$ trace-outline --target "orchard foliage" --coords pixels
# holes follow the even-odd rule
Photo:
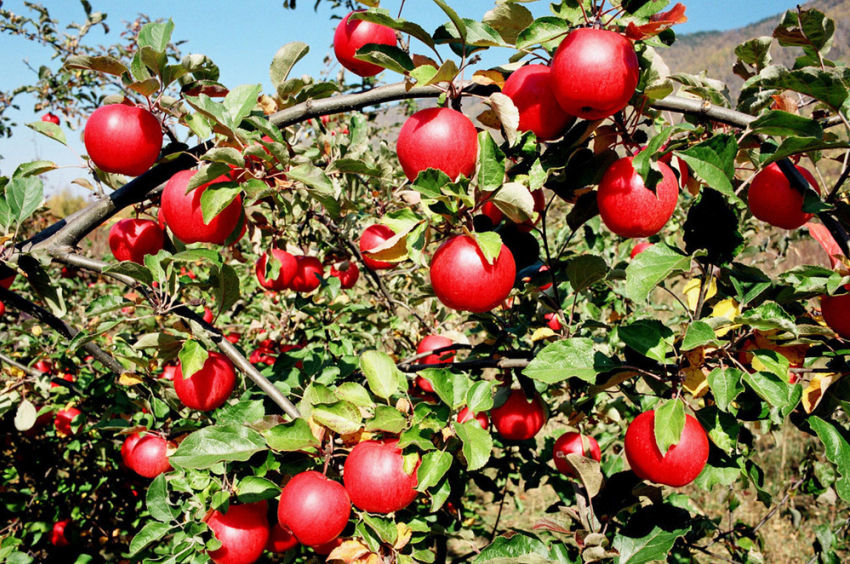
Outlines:
[[[835,504],[835,522],[815,523],[814,558],[833,563],[845,556],[850,488],[849,283],[850,74],[829,57],[835,25],[816,9],[786,12],[773,35],[741,43],[735,70],[746,82],[737,101],[716,79],[671,72],[662,58],[686,7],[663,0],[565,0],[550,4],[550,15],[535,19],[523,1],[499,1],[479,19],[464,18],[465,3],[434,0],[448,20],[431,34],[416,23],[411,2],[398,13],[363,0],[368,9],[347,16],[398,32],[356,50],[355,60],[385,69],[378,77],[353,80],[343,69],[331,80],[291,75],[310,47],[289,42],[271,60],[272,93],[258,85],[221,85],[218,67],[204,54],[179,57],[171,20],[133,26],[133,43],[98,49],[81,45],[86,31],[106,18],[86,6],[87,23],[61,41],[46,9],[36,7],[36,20],[0,11],[6,31],[51,44],[65,65],[40,73],[38,106],[73,116],[112,104],[136,105],[156,118],[168,143],[152,169],[131,180],[90,155],[84,180],[100,196],[89,207],[47,228],[42,222],[43,176],[58,167],[49,160],[26,163],[0,182],[0,283],[3,441],[1,562],[253,562],[265,545],[267,561],[339,560],[349,564],[460,562],[489,563],[690,561],[708,554],[733,562],[762,562],[759,530],[795,493]],[[814,438],[786,484],[767,472],[759,437],[781,429]],[[765,506],[761,523],[733,522],[692,502],[698,489],[723,497],[730,514],[748,490]],[[525,64],[547,65],[559,59],[534,85],[553,94],[528,97],[505,80]],[[47,119],[27,125],[64,145],[68,128]],[[552,121],[523,118],[536,99],[551,106],[561,106]],[[499,521],[512,496],[526,525],[509,530]],[[770,47],[800,52],[793,69],[771,64]],[[536,490],[545,500],[545,513],[522,512],[521,495]],[[500,67],[480,70],[478,53],[489,48],[505,56]],[[610,66],[587,66],[585,45],[609,53]],[[813,236],[827,253],[789,262]],[[107,235],[115,256],[95,256],[87,242]],[[804,226],[779,225],[790,207]],[[137,221],[115,219],[125,207]],[[424,98],[444,108],[422,110]],[[154,234],[145,243],[135,226]]]

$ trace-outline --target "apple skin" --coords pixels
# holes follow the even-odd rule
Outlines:
[[[177,366],[172,364],[163,366],[163,374],[159,377],[173,382],[177,370]]]
[[[477,130],[470,120],[462,113],[449,108],[428,108],[415,113],[406,120],[399,133],[397,144],[397,152],[400,163],[408,179],[413,182],[419,173],[430,168],[439,169],[454,181],[462,174],[469,178],[473,176],[476,168],[478,149]]]
[[[186,188],[195,171],[187,170],[176,173],[166,184],[161,197],[161,212],[167,225],[176,238],[187,244],[203,242],[222,245],[235,229],[243,212],[241,194],[235,200],[208,224],[204,223],[201,207],[201,196],[211,184],[229,182],[228,176],[222,176],[185,194]]]
[[[561,331],[563,327],[558,316],[555,312],[550,312],[543,315],[548,327],[552,330],[556,332]]]
[[[70,519],[66,519],[55,522],[51,530],[50,539],[51,544],[58,547],[70,546],[70,543],[65,535],[66,528],[73,521]]]
[[[349,497],[345,487],[341,484],[329,479],[317,471],[306,471],[298,474],[290,480],[282,490],[278,510],[278,518],[280,525],[288,528],[303,545],[319,545],[330,542],[340,535],[348,522],[351,510]]]
[[[277,554],[281,554],[299,545],[298,539],[287,529],[283,528],[279,523],[275,523],[271,527],[265,550]]]
[[[353,504],[360,509],[372,513],[387,514],[402,510],[413,502],[418,493],[415,489],[418,483],[417,476],[419,461],[411,474],[405,473],[403,468],[404,462],[402,451],[397,447],[398,439],[389,440],[371,440],[358,443],[351,451],[345,461],[343,476],[346,490]]]
[[[630,259],[634,259],[635,257],[654,245],[648,242],[640,242],[635,245],[632,249],[630,253]]]
[[[97,167],[107,172],[132,176],[139,176],[151,168],[158,158],[162,145],[162,128],[156,117],[146,109],[122,104],[114,104],[101,107],[94,111],[88,119],[84,131],[84,141],[87,153]]]
[[[632,43],[620,34],[611,31],[588,28],[581,28],[573,31],[562,41],[553,58],[551,69],[550,83],[554,95],[563,110],[570,115],[587,120],[603,119],[616,113],[626,106],[634,93],[639,81],[639,62]]]
[[[60,410],[56,412],[54,423],[55,428],[60,435],[67,436],[72,435],[71,422],[72,424],[73,419],[82,413],[79,409],[72,407]]]
[[[502,92],[512,100],[519,111],[519,130],[533,132],[539,141],[550,141],[560,138],[571,124],[575,122],[575,117],[569,114],[562,109],[555,97],[550,82],[551,68],[540,64],[530,64],[522,67],[510,75],[506,82]]]
[[[210,351],[203,367],[189,378],[183,378],[182,365],[178,365],[174,378],[174,386],[176,394],[183,404],[191,409],[202,411],[210,411],[223,405],[231,395],[235,387],[236,377],[232,363],[221,353]]]
[[[396,46],[397,42],[396,32],[385,26],[361,20],[349,20],[353,12],[344,17],[336,28],[333,44],[336,57],[342,66],[351,72],[361,77],[369,77],[377,75],[385,69],[381,67],[355,58],[356,51],[368,44],[372,44]]]
[[[265,501],[240,505],[231,505],[226,514],[215,510],[206,521],[208,525],[222,545],[219,549],[209,552],[209,556],[215,564],[251,564],[258,560],[264,551],[269,535],[269,523],[267,517],[268,506]]]
[[[516,265],[511,251],[503,244],[499,255],[492,265],[488,264],[475,241],[468,235],[460,235],[447,239],[434,254],[430,266],[430,279],[434,292],[442,304],[452,309],[477,313],[487,312],[498,306],[510,294],[516,275]]]
[[[633,157],[624,157],[613,163],[605,173],[598,187],[597,201],[602,221],[614,233],[625,238],[649,237],[658,233],[671,218],[678,202],[679,190],[677,179],[672,170],[664,163],[657,163],[664,178],[657,184],[655,193],[646,188],[643,181],[632,166]]]
[[[379,270],[392,269],[395,265],[391,262],[375,260],[366,256],[365,252],[375,248],[396,235],[388,226],[376,224],[368,227],[364,230],[359,242],[359,246],[364,263],[373,270]]]
[[[203,321],[207,323],[212,323],[214,319],[214,316],[212,312],[209,307],[204,307],[202,317]]]
[[[136,441],[129,453],[130,464],[127,465],[138,474],[146,478],[154,478],[165,472],[170,471],[172,467],[168,459],[167,452],[169,445],[174,446],[174,445],[158,435],[148,434]],[[122,456],[124,450],[122,446]]]
[[[521,389],[511,391],[507,401],[503,405],[493,408],[490,413],[494,427],[505,440],[514,441],[520,441],[530,439],[540,431],[546,422],[547,417],[543,401],[539,394],[535,393],[534,399],[530,403]]]
[[[844,339],[850,339],[850,293],[838,296],[833,296],[823,295],[821,298],[821,309],[824,320],[829,327]]]
[[[111,251],[118,261],[130,261],[140,264],[144,264],[144,255],[156,255],[164,246],[164,233],[155,222],[148,220],[127,218],[115,223],[110,230],[108,239]]]
[[[132,452],[134,448],[143,437],[142,433],[138,432],[135,432],[126,436],[122,444],[120,452],[124,465],[131,470],[133,469],[133,461]]]
[[[57,125],[60,125],[60,118],[54,114],[49,112],[48,112],[41,117],[41,121],[53,123]]]
[[[480,211],[481,214],[489,218],[492,224],[492,228],[494,228],[501,223],[504,217],[504,213],[491,201],[487,201],[481,206]]]
[[[6,308],[4,303],[1,300],[0,303],[0,316],[4,315],[5,313]]]
[[[748,202],[750,210],[756,218],[773,226],[788,230],[798,229],[814,217],[814,214],[806,213],[802,211],[804,196],[790,185],[788,180],[776,163],[772,163],[756,175],[751,184],[748,194]],[[821,189],[814,177],[807,169],[797,166],[796,168],[817,192],[821,194]]]
[[[255,267],[256,276],[261,287],[272,290],[278,291],[286,289],[291,283],[296,274],[298,266],[295,257],[287,251],[273,247],[272,252],[273,257],[277,260],[280,265],[277,277],[270,279],[266,279],[265,274],[266,266],[268,258],[268,252],[264,252],[258,260]]]
[[[464,423],[473,419],[477,420],[483,429],[488,429],[490,421],[486,413],[482,412],[474,414],[470,411],[468,407],[464,407],[461,411],[458,412],[457,419],[458,423]]]
[[[321,282],[318,276],[324,277],[324,268],[321,262],[318,258],[310,256],[301,256],[296,257],[297,265],[296,273],[289,286],[294,291],[300,293],[307,293],[311,292],[320,286]]]
[[[336,265],[332,265],[330,272],[330,276],[338,278],[340,281],[342,289],[350,289],[354,287],[359,278],[359,269],[356,264],[350,261],[343,261],[348,263],[348,268],[344,270],[340,270],[336,268]],[[344,265],[340,265],[341,268]]]
[[[225,337],[226,340],[234,344],[237,344],[241,338],[239,333],[235,332],[229,332]]]
[[[336,548],[341,545],[345,540],[341,538],[338,538],[323,544],[311,546],[311,547],[316,554],[327,556]]]
[[[576,474],[565,458],[558,455],[577,454],[586,457],[591,458],[597,462],[601,462],[601,451],[597,442],[593,437],[587,436],[583,437],[580,433],[572,432],[567,432],[560,436],[556,441],[553,448],[553,460],[558,471],[568,477],[577,478]],[[587,440],[587,449],[586,451],[582,439]]]
[[[2,279],[0,279],[0,286],[6,289],[10,289],[18,273],[14,273],[10,276]]]
[[[674,487],[681,487],[694,481],[700,473],[707,462],[709,451],[709,443],[706,433],[695,418],[686,413],[686,421],[679,443],[670,447],[666,455],[662,455],[656,444],[654,429],[655,410],[650,410],[638,415],[628,427],[625,437],[625,453],[632,470],[641,479]]]
[[[448,338],[441,335],[429,335],[420,341],[417,347],[417,355],[453,345],[453,342]],[[416,361],[421,364],[440,364],[451,363],[455,357],[454,351],[445,351],[438,354],[432,354]]]

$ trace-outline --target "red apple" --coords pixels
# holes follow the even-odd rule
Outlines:
[[[177,365],[172,364],[168,364],[163,367],[163,373],[160,377],[173,382],[176,372],[177,374]]]
[[[229,332],[225,337],[226,340],[234,344],[237,344],[241,338],[239,333],[235,332]]]
[[[385,70],[381,67],[355,58],[356,51],[368,44],[372,44],[396,46],[397,42],[396,32],[390,28],[377,24],[361,20],[349,20],[351,13],[343,18],[336,29],[333,43],[335,55],[342,66],[353,73],[361,77],[372,77]]]
[[[198,277],[197,276],[193,271],[189,270],[184,267],[181,267],[180,274],[182,276],[187,276],[190,280],[194,280]]]
[[[10,288],[14,281],[18,273],[14,273],[10,276],[2,279],[0,279],[0,286],[6,289],[10,289]]]
[[[381,245],[396,235],[388,226],[376,224],[366,228],[361,236],[359,243],[359,247],[365,264],[373,270],[390,269],[394,267],[394,263],[376,260],[368,257],[365,253]]]
[[[457,310],[479,313],[487,312],[498,306],[510,294],[516,275],[516,266],[510,250],[503,244],[499,255],[492,265],[488,264],[473,237],[462,235],[447,239],[435,253],[430,264],[430,278],[433,289],[438,299],[447,307]]]
[[[349,289],[355,286],[356,283],[359,278],[359,269],[356,264],[348,260],[346,260],[339,264],[339,269],[336,265],[332,265],[330,272],[330,276],[338,278],[340,281],[342,289]]]
[[[268,506],[265,501],[240,505],[230,505],[226,513],[222,513],[216,510],[212,512],[206,522],[222,545],[219,549],[209,552],[210,559],[216,564],[252,564],[259,559],[265,548],[269,535],[269,523],[267,517]]]
[[[65,532],[71,522],[71,519],[66,519],[55,522],[51,530],[50,539],[51,544],[58,547],[70,546],[70,542],[65,535]]]
[[[457,415],[457,419],[458,423],[464,423],[473,419],[477,420],[483,429],[487,429],[490,422],[488,416],[483,411],[477,414],[473,414],[468,407],[464,407]]]
[[[581,28],[573,31],[563,40],[553,58],[551,69],[550,84],[555,97],[562,108],[569,114],[585,120],[596,120],[608,117],[623,109],[628,103],[634,93],[639,81],[639,62],[632,43],[620,34],[612,31],[590,28]]]
[[[404,471],[404,462],[402,451],[397,447],[398,439],[380,441],[372,440],[361,442],[352,449],[345,462],[343,476],[346,490],[353,504],[360,509],[372,513],[392,513],[404,509],[415,499],[418,493],[415,489],[418,483],[416,472],[419,465],[409,474]]]
[[[319,545],[311,546],[312,550],[317,554],[326,556],[330,554],[336,548],[341,545],[345,540],[341,538],[337,538],[333,540]]]
[[[57,125],[60,125],[60,118],[54,114],[49,112],[48,112],[41,117],[41,121],[53,123]]]
[[[139,432],[135,432],[129,435],[126,435],[120,451],[123,463],[128,469],[133,469],[133,461],[132,452],[136,445],[142,438],[143,434]]]
[[[265,274],[268,257],[268,253],[264,252],[256,263],[255,270],[260,286],[267,289],[278,291],[286,289],[291,283],[296,274],[297,268],[297,262],[294,256],[285,250],[274,248],[272,250],[273,256],[279,264],[277,276],[270,279],[266,278]]]
[[[282,490],[278,510],[278,518],[280,525],[288,528],[301,543],[308,545],[320,545],[331,541],[340,535],[347,524],[350,514],[350,500],[345,487],[314,470],[298,474],[290,480]]]
[[[140,475],[147,478],[154,478],[163,473],[171,470],[172,467],[168,459],[167,452],[169,445],[175,446],[160,436],[152,434],[147,434],[136,442],[130,451],[130,458],[131,464],[127,464],[130,468]]]
[[[829,327],[844,339],[850,339],[850,294],[835,296],[822,295],[821,300],[821,309],[824,320]]]
[[[58,433],[63,436],[69,436],[73,434],[72,431],[71,424],[74,419],[75,418],[82,413],[79,409],[72,407],[60,410],[56,412],[54,425]]]
[[[489,218],[492,224],[492,227],[495,227],[500,224],[504,217],[503,212],[491,201],[487,201],[482,205],[480,209],[480,213]]]
[[[203,321],[207,323],[211,323],[213,322],[214,316],[212,312],[209,307],[204,307],[202,317]]]
[[[637,416],[628,427],[625,437],[625,453],[632,470],[639,478],[674,487],[681,487],[694,481],[700,473],[707,462],[709,451],[709,443],[706,433],[696,419],[686,413],[686,421],[679,443],[670,447],[666,455],[662,455],[656,443],[654,431],[655,410],[650,410]]]
[[[271,366],[275,364],[277,357],[270,350],[264,348],[260,348],[253,350],[248,360],[252,364],[257,364],[262,363]]]
[[[34,368],[39,371],[46,374],[50,374],[52,371],[52,364],[48,361],[41,359],[34,364]]]
[[[164,233],[154,221],[130,218],[121,220],[112,226],[109,233],[108,241],[113,254],[118,261],[129,261],[144,264],[144,255],[156,255],[164,246]]]
[[[527,440],[533,437],[541,430],[547,419],[545,407],[542,398],[537,393],[530,402],[522,390],[518,389],[511,391],[507,401],[502,405],[491,410],[491,416],[495,428],[504,439],[511,441]]]
[[[189,378],[183,378],[182,365],[178,365],[174,378],[174,386],[176,394],[183,404],[189,408],[201,411],[209,411],[217,408],[224,404],[231,395],[235,387],[236,377],[232,363],[223,354],[211,351],[203,367]]]
[[[773,226],[789,230],[797,229],[813,218],[814,214],[803,212],[804,195],[792,187],[783,173],[776,163],[772,163],[755,176],[749,189],[748,201],[750,210],[755,217]],[[820,194],[821,189],[814,177],[807,169],[797,166],[796,168],[814,189]]]
[[[0,316],[4,315],[6,308],[5,309],[5,305],[1,300],[0,303]]]
[[[471,179],[475,172],[478,150],[477,130],[471,121],[462,113],[449,108],[428,108],[414,114],[406,120],[399,133],[397,144],[398,159],[409,181],[414,181],[419,173],[429,168],[439,169],[453,180],[462,174]]]
[[[417,347],[417,354],[421,354],[453,345],[452,339],[439,335],[429,335],[420,341]],[[447,350],[437,354],[432,354],[418,360],[417,363],[422,364],[436,364],[451,363],[455,357],[454,351]]]
[[[551,329],[556,332],[560,331],[563,327],[561,323],[557,313],[553,312],[548,313],[544,314],[544,320],[546,320],[547,326]]]
[[[512,73],[505,83],[502,93],[510,98],[519,111],[519,130],[533,132],[540,141],[549,141],[560,138],[571,124],[575,121],[575,117],[569,114],[563,110],[554,96],[550,82],[550,67],[539,64],[529,64]]]
[[[628,238],[647,237],[657,234],[671,218],[676,207],[679,191],[676,176],[670,168],[661,162],[657,163],[664,178],[657,184],[655,193],[647,189],[643,181],[632,166],[633,157],[625,157],[614,162],[605,173],[598,189],[597,200],[602,220],[611,231],[620,236]]]
[[[84,142],[89,156],[97,167],[107,172],[134,176],[138,176],[147,171],[157,161],[162,145],[162,131],[160,123],[155,116],[146,109],[122,104],[115,104],[101,107],[94,111],[88,119],[84,131]]]
[[[652,246],[653,244],[645,241],[636,244],[632,249],[630,253],[630,258],[633,259],[640,254]]]
[[[601,461],[601,452],[597,441],[592,437],[573,432],[566,432],[557,439],[553,448],[553,460],[557,469],[564,475],[568,477],[577,478],[576,474],[565,457],[568,454],[576,454],[586,457],[591,458],[597,462]]]
[[[219,244],[223,244],[232,233],[238,224],[242,213],[242,200],[240,195],[207,224],[204,220],[201,207],[201,196],[212,184],[229,181],[228,176],[222,176],[215,180],[201,186],[186,195],[186,188],[195,171],[187,170],[176,173],[168,182],[163,191],[161,199],[162,213],[165,221],[175,237],[187,244],[202,242]]]
[[[414,384],[421,390],[430,394],[434,392],[434,389],[432,383],[426,379],[420,376],[417,376],[414,381]]]
[[[553,286],[552,281],[549,281],[539,286],[539,291],[544,292]],[[548,272],[550,269],[548,265],[543,265],[539,268],[538,273]],[[545,276],[545,279],[551,280],[551,277],[552,276]]]
[[[295,275],[290,284],[290,288],[294,291],[300,293],[310,293],[321,285],[321,280],[319,276],[324,276],[324,268],[321,262],[318,258],[310,256],[300,256],[296,257],[297,267]]]
[[[271,553],[281,554],[297,546],[299,543],[298,539],[287,529],[283,528],[278,522],[271,526],[269,537],[265,549]]]
[[[75,375],[68,373],[61,373],[57,375],[62,379],[69,382],[75,382],[76,380]],[[52,389],[60,387],[65,387],[61,385],[51,381],[50,388]],[[36,367],[38,370],[38,362]]]

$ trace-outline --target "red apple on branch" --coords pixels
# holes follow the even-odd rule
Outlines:
[[[298,474],[290,480],[282,490],[278,510],[278,518],[280,525],[289,529],[303,545],[319,545],[330,542],[340,535],[347,524],[351,512],[349,496],[344,486],[315,471],[309,471]]]
[[[368,226],[362,233],[359,243],[359,247],[365,264],[373,270],[377,270],[390,269],[394,267],[394,263],[373,259],[367,256],[366,252],[378,247],[396,235],[389,227],[379,224]]]
[[[268,506],[265,501],[241,505],[230,505],[226,513],[215,510],[206,520],[208,526],[214,532],[216,537],[222,544],[219,549],[209,552],[210,559],[216,564],[252,564],[259,559],[265,548],[269,535],[269,525],[267,517]]]
[[[340,281],[342,289],[349,289],[354,287],[359,277],[359,269],[356,264],[349,260],[345,260],[337,265],[332,265],[330,272],[330,276],[338,278]]]
[[[273,247],[272,254],[279,264],[279,268],[275,277],[273,272],[271,277],[267,279],[265,274],[268,257],[268,252],[264,252],[256,263],[255,270],[260,286],[267,289],[278,291],[286,289],[291,283],[296,274],[298,268],[296,258],[287,251]]]
[[[176,446],[160,436],[149,433],[134,441],[129,450],[129,464],[125,461],[126,465],[140,475],[147,478],[154,478],[163,473],[172,470],[167,454],[167,448]],[[125,450],[122,446],[122,457]]]
[[[51,544],[58,547],[70,546],[70,543],[65,534],[68,527],[73,521],[70,519],[66,519],[55,522],[51,530],[50,539]]]
[[[477,130],[470,120],[462,113],[449,108],[428,108],[414,114],[406,120],[399,133],[397,144],[398,159],[409,181],[414,181],[419,173],[429,168],[440,170],[453,180],[462,174],[470,179],[475,172],[478,150]]]
[[[750,210],[755,217],[773,226],[789,230],[797,229],[813,218],[814,214],[803,212],[804,195],[793,187],[776,163],[772,163],[757,174],[751,183],[748,194],[748,202]],[[797,165],[797,169],[812,187],[820,194],[821,190],[814,176],[806,169]]]
[[[829,327],[844,339],[850,339],[850,294],[835,296],[822,295],[821,300],[821,309],[824,320]]]
[[[377,75],[384,69],[377,65],[354,58],[357,50],[368,44],[396,46],[397,42],[396,32],[391,28],[362,20],[349,20],[353,12],[344,17],[335,30],[333,43],[335,55],[342,66],[353,73],[361,77],[369,77]]]
[[[709,443],[705,431],[695,418],[686,413],[686,421],[679,442],[668,449],[663,456],[656,443],[655,432],[655,410],[650,410],[637,416],[628,427],[625,437],[625,453],[632,471],[642,479],[674,487],[681,487],[694,481],[700,473],[707,462],[709,451]]]
[[[230,360],[221,353],[210,351],[207,359],[201,369],[188,378],[183,378],[182,364],[178,365],[174,378],[174,386],[176,394],[182,403],[189,408],[201,411],[209,411],[217,408],[224,404],[231,395],[235,387],[236,379],[234,368]]]
[[[265,549],[271,553],[281,554],[297,546],[299,543],[298,539],[287,529],[283,527],[277,522],[271,526],[269,537]]]
[[[58,433],[63,436],[69,436],[73,434],[71,424],[74,419],[83,412],[74,407],[67,408],[57,411],[55,418],[54,425]]]
[[[116,259],[120,261],[130,261],[140,264],[144,264],[144,255],[156,255],[164,246],[164,233],[156,223],[150,220],[128,219],[121,220],[111,227],[108,239],[111,250]]]
[[[551,67],[539,64],[527,64],[511,74],[505,83],[502,93],[510,98],[519,111],[519,130],[533,132],[539,141],[550,141],[560,138],[571,124],[575,121],[575,117],[562,109],[555,97],[550,82]]]
[[[320,276],[324,277],[324,268],[321,262],[318,258],[310,256],[298,256],[296,259],[296,272],[289,286],[294,291],[300,293],[310,293],[321,285],[321,281]]]
[[[480,412],[477,414],[473,414],[468,407],[465,407],[458,412],[457,419],[458,423],[464,423],[473,419],[477,420],[483,429],[487,429],[489,427],[490,421],[486,413]]]
[[[574,432],[566,432],[557,439],[553,448],[553,460],[557,469],[565,476],[575,478],[576,474],[566,458],[566,454],[577,454],[587,458],[591,458],[597,462],[601,461],[601,452],[598,443],[593,437],[587,436]]]
[[[508,400],[500,406],[494,408],[490,411],[494,427],[504,439],[511,441],[520,441],[532,438],[541,430],[547,419],[545,404],[538,393],[529,401],[522,389],[511,390]]]
[[[161,212],[167,225],[176,238],[187,244],[203,242],[221,245],[226,241],[239,223],[242,212],[242,202],[240,194],[220,213],[209,221],[205,224],[201,207],[201,199],[203,194],[211,185],[229,181],[228,176],[222,176],[193,190],[186,195],[186,189],[190,180],[196,172],[189,170],[176,173],[166,184],[161,197]]]
[[[645,241],[636,244],[632,249],[630,253],[630,258],[633,259],[640,254],[652,246],[653,244]]]
[[[345,462],[343,476],[346,490],[353,504],[360,509],[372,513],[392,513],[404,509],[415,499],[418,493],[415,489],[418,483],[416,473],[419,462],[411,473],[405,472],[402,451],[397,447],[398,439],[377,441],[373,440],[361,442],[352,449]]]
[[[101,107],[94,111],[88,119],[84,131],[84,142],[89,156],[97,167],[107,172],[132,176],[138,176],[147,171],[157,161],[162,145],[162,131],[160,123],[154,115],[146,109],[122,104],[115,104]]]

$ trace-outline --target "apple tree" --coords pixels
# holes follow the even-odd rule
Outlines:
[[[88,19],[78,38],[57,39],[56,24],[41,6],[32,19],[2,11],[4,30],[53,45],[63,64],[19,92],[57,92],[50,102],[66,120],[86,111],[84,173],[96,196],[89,206],[45,227],[43,176],[59,167],[48,159],[26,163],[0,180],[0,361],[4,366],[0,411],[4,424],[1,562],[209,562],[224,564],[323,560],[356,564],[714,561],[764,562],[764,526],[800,495],[826,510],[795,514],[807,526],[810,563],[846,559],[850,518],[850,335],[849,74],[829,56],[836,25],[816,9],[786,11],[773,34],[737,46],[735,72],[744,81],[736,101],[717,79],[672,72],[662,59],[686,8],[663,0],[561,0],[536,20],[523,1],[500,1],[473,20],[465,3],[434,0],[447,21],[431,34],[418,24],[412,3],[364,1],[362,11],[340,13],[332,48],[342,70],[332,79],[292,76],[310,46],[289,42],[270,61],[271,93],[258,84],[224,85],[208,55],[180,55],[172,21],[135,21],[127,45],[97,49],[80,45],[86,31],[106,18],[84,2]],[[787,472],[769,472],[767,440],[777,436],[804,444]],[[27,126],[66,146],[68,125],[52,114]],[[757,522],[731,517],[748,496],[764,507]],[[797,57],[792,69],[773,63],[770,49],[790,49]],[[484,49],[504,55],[498,67],[479,68]]]

